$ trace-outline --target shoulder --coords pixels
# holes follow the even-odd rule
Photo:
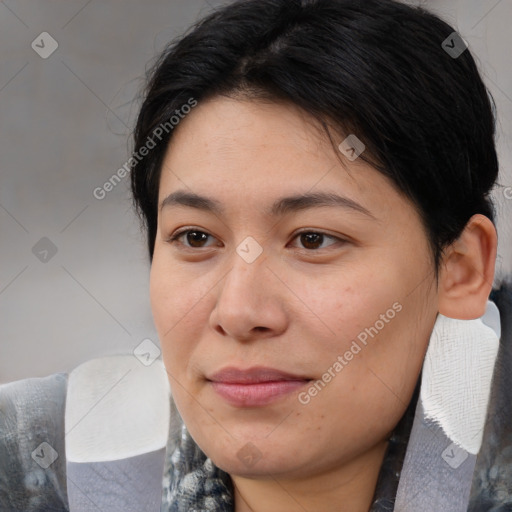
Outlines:
[[[170,394],[167,374],[160,358],[148,363],[132,355],[116,355],[89,360],[76,368],[69,374],[65,416],[67,460],[75,462],[105,461],[136,456],[166,445],[167,440],[170,403]]]
[[[67,511],[65,472],[64,443],[64,411],[68,376],[64,373],[57,373],[46,377],[25,379],[1,385],[0,392],[0,510],[33,512],[37,510],[60,511]]]
[[[499,311],[501,335],[498,356],[495,368],[482,446],[477,459],[475,470],[469,510],[475,512],[482,510],[497,510],[501,506],[509,506],[512,502],[512,443],[512,293],[512,280],[503,283],[491,293],[491,299],[496,305]]]
[[[111,471],[111,464],[123,461],[124,474],[133,466],[135,474],[148,453],[163,452],[167,443],[170,402],[170,393],[167,376],[161,360],[146,361],[131,355],[117,355],[93,359],[78,366],[68,373],[57,373],[46,377],[25,379],[0,385],[0,510],[32,512],[40,511],[67,512],[73,501],[73,486],[67,485],[69,473],[78,467],[76,463],[89,463],[94,471],[98,471],[100,463]]]

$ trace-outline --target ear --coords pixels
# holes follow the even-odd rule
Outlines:
[[[439,313],[445,316],[457,319],[475,319],[481,317],[485,312],[486,304],[493,285],[497,247],[497,237],[496,230],[490,219],[477,213],[468,222],[460,237],[445,250],[442,260],[439,277]]]

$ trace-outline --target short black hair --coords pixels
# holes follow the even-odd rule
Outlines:
[[[263,99],[294,104],[326,126],[333,124],[340,134],[355,134],[367,147],[360,157],[384,174],[415,206],[423,222],[432,250],[436,273],[444,248],[458,238],[472,215],[480,213],[494,221],[494,209],[489,196],[498,174],[498,162],[495,145],[496,113],[494,100],[484,84],[469,49],[451,26],[430,11],[393,0],[238,0],[215,11],[191,27],[187,33],[170,43],[148,72],[148,79],[134,133],[134,155],[140,150],[162,125],[169,127],[169,120],[192,100],[199,102],[218,95]],[[131,160],[131,183],[134,202],[146,229],[149,254],[152,260],[157,227],[159,182],[162,163],[173,129],[167,129],[156,145],[145,157]],[[457,45],[460,56],[446,50]]]

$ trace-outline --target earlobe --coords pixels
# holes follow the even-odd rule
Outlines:
[[[481,317],[484,313],[489,295],[491,291],[494,277],[497,246],[497,236],[495,227],[490,219],[477,213],[468,222],[460,237],[445,250],[441,265],[439,276],[439,312],[445,316],[458,319],[473,319]]]

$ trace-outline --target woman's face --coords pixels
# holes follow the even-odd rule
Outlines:
[[[232,475],[294,477],[324,472],[352,461],[384,443],[411,399],[437,312],[437,297],[430,249],[420,219],[411,203],[395,190],[388,180],[359,158],[336,155],[328,139],[305,114],[292,106],[218,98],[201,103],[178,125],[163,164],[160,184],[158,226],[150,284],[152,309],[175,402],[193,438],[214,463]],[[192,230],[170,242],[173,235],[184,228]],[[187,200],[183,194],[196,194],[205,200]]]

